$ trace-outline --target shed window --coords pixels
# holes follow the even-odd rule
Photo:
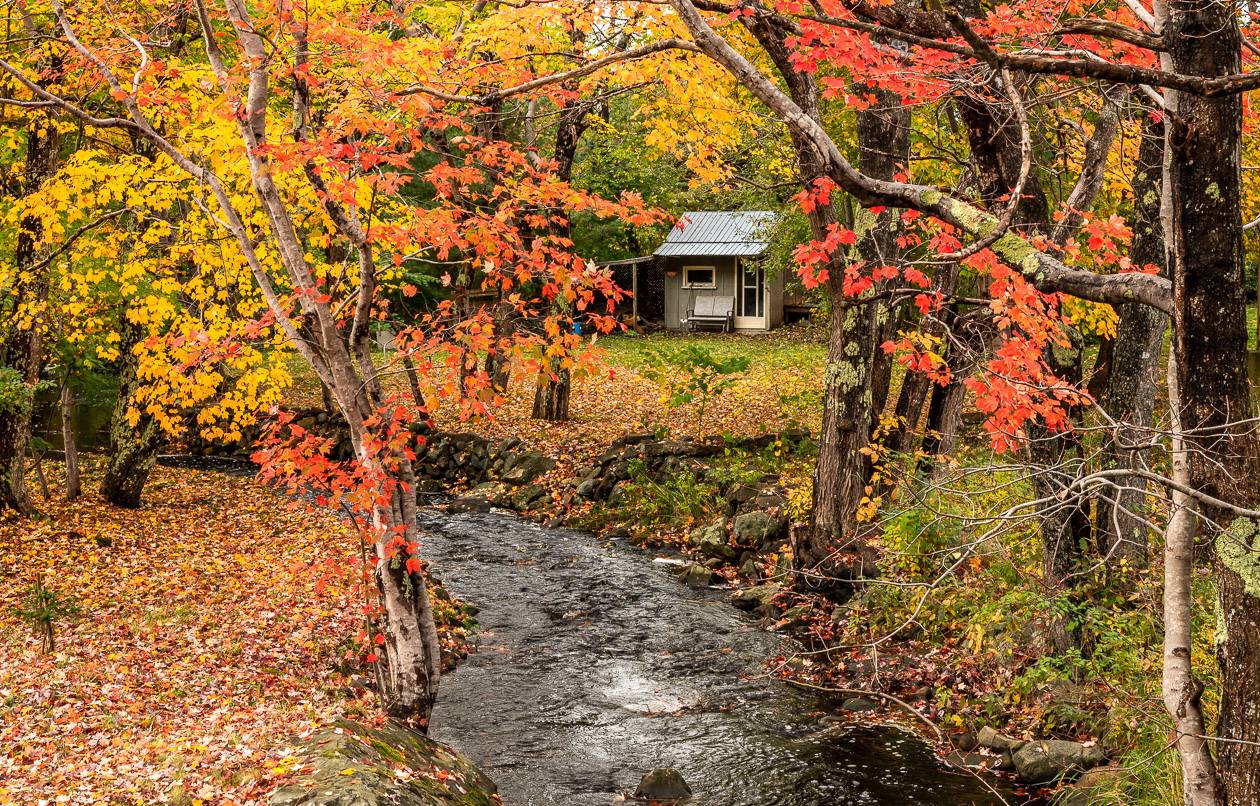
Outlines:
[[[698,289],[712,289],[716,288],[715,268],[710,266],[702,267],[697,266],[693,267],[684,267],[683,284],[685,288]]]

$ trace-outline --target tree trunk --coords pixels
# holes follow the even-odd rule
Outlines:
[[[942,386],[934,386],[929,402],[925,430],[922,444],[923,458],[919,466],[919,475],[930,475],[938,459],[952,456],[956,450],[966,393],[962,375]],[[947,364],[953,372],[954,364],[947,359]]]
[[[38,316],[28,327],[19,328],[14,323],[0,346],[0,368],[8,368],[12,373],[4,382],[24,386],[24,390],[14,389],[14,407],[0,416],[0,511],[11,509],[27,516],[37,514],[25,485],[26,458],[30,441],[35,387],[39,382],[43,364],[43,324]],[[20,221],[13,261],[19,279],[9,300],[2,301],[10,317],[25,305],[36,305],[47,299],[49,287],[48,267],[44,266],[32,274],[24,269],[35,264],[37,257],[36,245],[42,236],[42,223],[36,216],[24,216]],[[31,192],[54,172],[58,161],[60,137],[54,123],[40,119],[28,129],[24,187]]]
[[[911,108],[896,94],[877,88],[870,88],[876,102],[872,107],[857,113],[856,120],[861,170],[869,176],[889,179],[908,168],[910,157]],[[874,433],[878,430],[887,405],[891,382],[893,356],[881,349],[881,345],[893,338],[900,326],[904,302],[893,306],[880,302],[874,305],[874,329],[868,349],[871,363],[869,376],[868,433]],[[878,216],[874,228],[857,244],[863,259],[870,265],[890,265],[900,267],[903,261],[902,248],[898,243],[903,233],[901,217],[895,209]],[[884,283],[876,286],[884,291]],[[870,476],[868,463],[866,478]]]
[[[569,405],[571,382],[569,369],[555,369],[554,374],[545,370],[538,375],[532,413],[532,418],[552,422],[566,422],[569,418]]]
[[[161,429],[156,420],[146,412],[141,411],[137,422],[133,426],[127,413],[140,382],[134,349],[144,335],[140,327],[130,322],[124,314],[121,318],[122,341],[120,345],[119,390],[111,415],[109,434],[109,453],[100,489],[101,495],[110,505],[133,509],[141,507],[144,487],[155,464],[161,441]]]
[[[1101,396],[1101,405],[1114,425],[1102,448],[1102,468],[1146,468],[1149,451],[1141,447],[1152,440],[1151,426],[1159,373],[1159,361],[1169,317],[1158,310],[1135,302],[1117,306],[1119,318],[1107,383]],[[1145,566],[1148,554],[1146,480],[1138,476],[1126,476],[1115,479],[1115,489],[1102,492],[1097,499],[1096,519],[1099,547],[1110,565],[1117,565],[1124,559],[1133,567]],[[1165,245],[1160,218],[1160,201],[1162,196],[1163,148],[1162,124],[1146,119],[1136,172],[1133,180],[1134,204],[1133,239],[1130,257],[1135,266],[1155,265],[1166,275]]]
[[[507,391],[511,378],[511,345],[516,324],[515,311],[511,304],[501,300],[495,307],[494,324],[494,343],[485,358],[485,370],[495,391],[502,393]]]
[[[18,398],[13,405],[0,408],[0,511],[11,509],[25,516],[35,516],[37,512],[25,484],[26,458],[30,437],[32,409],[34,404],[32,385],[27,383],[24,375],[15,375],[2,381],[20,386]]]
[[[922,457],[918,465],[917,474],[924,477],[931,476],[938,457],[951,457],[957,448],[967,390],[964,381],[973,372],[976,365],[988,351],[997,334],[992,319],[985,310],[975,310],[965,314],[959,314],[955,305],[942,311],[943,329],[951,332],[946,351],[946,364],[950,371],[950,380],[947,384],[933,386],[922,443]]]
[[[403,352],[402,361],[412,394],[414,404],[420,411],[426,420],[430,417],[427,403],[421,387],[416,366],[409,352]]]
[[[1038,422],[1027,426],[1028,440],[1027,454],[1033,467],[1031,486],[1035,498],[1047,501],[1038,512],[1039,528],[1043,544],[1043,581],[1050,594],[1064,599],[1068,607],[1080,606],[1075,590],[1091,532],[1091,524],[1087,510],[1077,501],[1059,503],[1054,501],[1080,472],[1083,462],[1078,434],[1074,431],[1052,432]],[[1080,383],[1080,346],[1074,335],[1073,348],[1069,351],[1058,348],[1046,352],[1056,376],[1073,385]],[[1057,654],[1081,645],[1081,631],[1070,627],[1070,615],[1060,614],[1050,625],[1051,645]],[[1055,357],[1068,359],[1062,362],[1054,361]]]
[[[1201,700],[1204,686],[1194,675],[1191,663],[1193,644],[1193,599],[1194,547],[1197,522],[1194,498],[1175,488],[1172,492],[1172,505],[1165,532],[1163,613],[1164,633],[1162,695],[1176,731],[1176,744],[1182,767],[1184,803],[1188,806],[1218,806],[1221,799],[1214,761],[1208,744]],[[1172,426],[1172,481],[1187,488],[1192,482],[1188,456],[1179,416],[1181,405],[1174,350],[1169,356],[1167,371],[1168,394]]]
[[[337,414],[337,408],[332,391],[327,384],[320,381],[321,397],[321,404],[324,412],[331,416]]]
[[[81,488],[77,449],[75,437],[73,414],[75,406],[74,395],[68,374],[63,382],[60,397],[60,407],[63,445],[66,471],[66,495],[68,500],[74,500],[80,497]]]
[[[1208,98],[1167,90],[1165,236],[1169,242],[1169,267],[1174,283],[1173,334],[1182,404],[1180,421],[1190,450],[1190,477],[1195,488],[1220,500],[1254,509],[1260,502],[1260,446],[1253,426],[1245,422],[1251,415],[1250,392],[1245,367],[1247,298],[1244,290],[1240,160],[1242,105],[1239,95]],[[1220,701],[1217,727],[1219,772],[1226,803],[1237,806],[1260,803],[1260,617],[1260,541],[1256,538],[1257,523],[1218,506],[1202,506],[1203,520],[1225,528],[1216,540],[1214,563],[1218,593],[1217,654],[1220,671]],[[1211,0],[1188,0],[1170,5],[1163,35],[1172,69],[1188,75],[1219,76],[1239,73],[1242,42],[1234,7]]]
[[[802,570],[824,576],[839,573],[841,580],[860,579],[870,558],[857,532],[857,516],[869,475],[869,463],[865,453],[887,396],[892,360],[878,347],[890,334],[896,315],[884,301],[853,299],[843,291],[843,265],[834,268],[826,286],[831,306],[831,324],[825,373],[819,456],[815,470],[809,537],[799,541],[796,558]],[[885,91],[875,91],[876,104],[857,113],[858,144],[862,170],[870,176],[888,180],[908,164],[910,114],[897,96]],[[900,218],[896,211],[884,211],[860,237],[859,250],[869,269],[876,265],[900,263],[898,241]],[[836,550],[849,555],[841,571],[836,565]],[[874,298],[882,287],[873,287],[865,296]]]
[[[997,209],[1019,181],[1023,156],[1021,128],[1003,102],[963,100],[957,105],[967,129],[981,194],[992,209]],[[1051,505],[1039,514],[1045,583],[1053,594],[1066,595],[1067,581],[1078,567],[1084,546],[1090,535],[1090,521],[1080,506]],[[1070,479],[1082,462],[1079,440],[1069,431],[1052,432],[1036,424],[1029,426],[1028,458],[1036,468],[1031,482],[1035,497],[1050,500]],[[1012,221],[1025,232],[1051,233],[1049,205],[1036,171],[1029,171]],[[1074,335],[1071,349],[1047,348],[1042,358],[1057,376],[1070,383],[1079,382],[1081,375],[1080,341]],[[1073,194],[1077,206],[1088,207],[1101,182],[1102,166],[1097,166],[1097,173],[1083,174]],[[1061,617],[1051,628],[1052,643],[1059,652],[1076,643]],[[1074,228],[1065,225],[1054,232],[1054,239],[1062,244],[1072,233]],[[1108,138],[1103,151],[1104,159],[1111,142]]]
[[[419,569],[411,569],[403,551],[389,559],[376,562],[375,576],[384,617],[381,633],[385,639],[384,650],[385,662],[377,664],[377,678],[386,714],[425,730],[436,699],[440,677],[440,644],[424,572]],[[395,490],[390,497],[388,507],[379,507],[376,517],[377,541],[377,558],[389,555],[386,545],[399,532],[414,540],[419,537],[416,525],[416,500],[413,492],[415,479],[410,462],[405,457],[397,456],[400,479],[412,481],[405,489]]]
[[[902,454],[911,454],[918,432],[918,428],[929,393],[942,388],[934,384],[926,373],[908,371],[903,378],[894,412],[896,423],[895,430],[888,436],[887,443],[892,451]],[[958,263],[952,263],[938,270],[935,289],[945,296],[954,294],[959,268]],[[948,320],[952,320],[952,308],[948,307],[920,329],[927,335],[938,338],[944,335]],[[938,409],[937,415],[938,421],[941,413]]]
[[[869,304],[853,304],[842,291],[846,259],[838,253],[829,259],[826,290],[830,304],[830,334],[823,386],[823,411],[809,525],[792,533],[793,562],[798,586],[843,599],[852,592],[851,580],[866,575],[869,556],[864,541],[852,539],[865,479],[865,457],[859,452],[869,443],[870,403],[865,386],[869,372],[875,320]],[[795,69],[786,40],[791,33],[764,16],[740,16],[740,21],[765,49],[797,106],[814,121],[821,120],[820,94],[813,76]],[[815,181],[827,176],[826,166],[812,144],[795,129],[789,129],[800,179],[805,189],[813,190]],[[838,220],[834,203],[818,205],[807,214],[813,238],[822,241]]]

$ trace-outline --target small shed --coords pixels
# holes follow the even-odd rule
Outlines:
[[[763,331],[782,325],[784,317],[784,278],[782,273],[768,278],[759,258],[767,248],[769,233],[776,216],[770,211],[742,211],[738,212],[689,212],[682,215],[665,240],[654,252],[655,263],[663,275],[663,323],[667,329],[688,329],[694,326],[693,313],[699,311],[730,310],[729,326],[741,331]]]

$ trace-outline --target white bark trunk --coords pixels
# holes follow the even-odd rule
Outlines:
[[[1182,766],[1184,799],[1187,806],[1219,806],[1223,801],[1214,761],[1208,744],[1200,699],[1203,687],[1194,677],[1192,666],[1192,593],[1194,538],[1197,524],[1196,505],[1192,496],[1173,488],[1172,504],[1165,535],[1164,598],[1164,644],[1162,692],[1165,705],[1173,721],[1176,734],[1176,745]],[[1167,376],[1170,415],[1172,420],[1173,482],[1187,489],[1191,483],[1189,458],[1182,434],[1179,413],[1181,403],[1174,355],[1170,351]]]

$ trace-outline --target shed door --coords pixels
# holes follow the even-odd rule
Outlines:
[[[738,282],[737,286],[736,315],[734,324],[737,329],[766,329],[766,292],[764,270],[758,266],[739,261],[737,265]]]

